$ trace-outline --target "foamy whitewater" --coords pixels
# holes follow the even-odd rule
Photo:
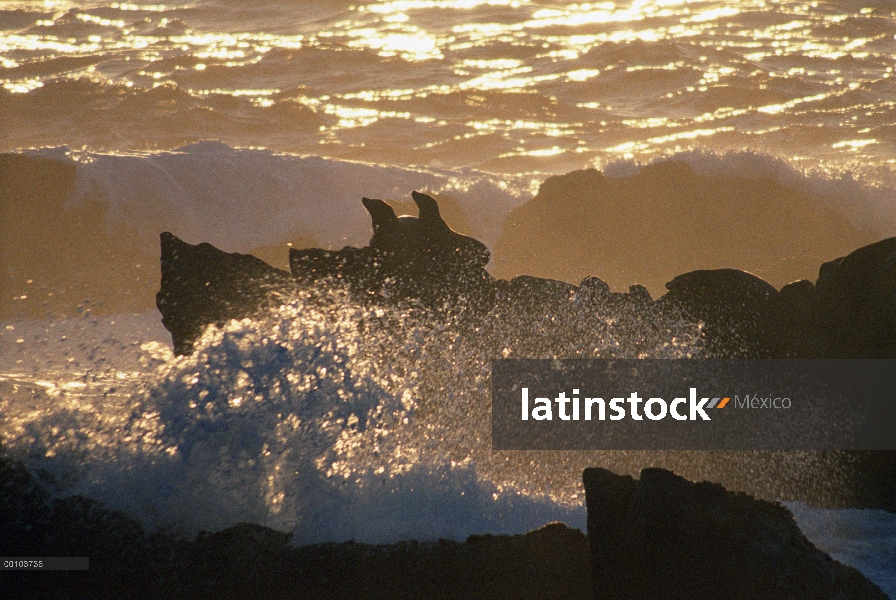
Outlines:
[[[229,252],[254,252],[292,242],[328,248],[366,244],[371,229],[361,196],[405,201],[411,190],[426,190],[456,201],[464,230],[493,248],[506,214],[532,197],[545,177],[592,166],[619,178],[658,158],[684,159],[698,174],[769,178],[805,191],[879,237],[896,235],[896,88],[893,83],[896,19],[892,2],[650,1],[588,3],[494,0],[400,0],[377,2],[200,0],[167,2],[15,1],[0,4],[0,150],[50,158],[77,167],[67,208],[104,207],[98,227],[150,262],[158,258],[158,232],[169,230],[190,243],[209,242]],[[193,356],[176,358],[150,295],[138,295],[131,312],[109,305],[120,284],[105,298],[80,298],[65,310],[13,309],[0,317],[0,433],[6,453],[23,461],[60,495],[85,494],[150,526],[172,525],[193,533],[249,521],[293,532],[295,544],[353,539],[370,542],[524,532],[556,519],[585,529],[581,469],[598,465],[629,474],[651,464],[740,489],[775,474],[753,470],[753,457],[732,454],[491,452],[488,391],[489,361],[503,351],[500,338],[473,342],[460,325],[428,323],[413,307],[391,310],[362,308],[335,294],[340,310],[329,312],[299,296],[266,318],[209,330]],[[798,523],[811,540],[838,560],[854,566],[896,599],[896,515],[879,511],[821,509],[790,503]],[[680,323],[670,335],[650,340],[647,357],[699,356],[698,326]],[[625,341],[610,322],[587,342],[590,355],[626,353]],[[779,459],[836,489],[844,480],[808,455]],[[35,293],[14,290],[21,306],[61,292],[52,281],[34,281]],[[82,277],[90,278],[104,267],[91,262]]]

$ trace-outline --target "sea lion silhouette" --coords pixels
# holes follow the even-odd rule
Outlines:
[[[362,198],[362,203],[371,216],[373,235],[368,246],[362,248],[346,247],[338,251],[315,249],[290,249],[290,266],[293,277],[302,284],[323,284],[328,281],[347,285],[357,298],[380,301],[388,297],[394,299],[416,299],[435,306],[456,299],[483,301],[493,280],[484,268],[491,258],[485,244],[452,230],[442,218],[436,200],[429,195],[414,191],[412,195],[420,216],[397,216],[393,207],[381,199]]]
[[[373,228],[373,235],[370,242],[370,247],[410,260],[435,259],[444,267],[476,268],[485,266],[490,261],[490,254],[486,246],[477,240],[453,231],[442,218],[436,200],[427,194],[414,191],[412,197],[419,210],[419,216],[397,216],[391,205],[380,199],[362,198],[363,205],[371,215]],[[443,261],[451,263],[446,265]]]

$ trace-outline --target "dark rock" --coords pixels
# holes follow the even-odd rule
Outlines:
[[[858,249],[844,257],[821,265],[816,285],[817,303],[815,314],[815,324],[823,331],[826,345],[825,357],[838,358],[888,358],[896,356],[896,238],[890,238]]]
[[[550,307],[557,307],[566,305],[575,299],[578,287],[561,281],[528,276],[521,276],[513,279],[507,285],[502,285],[498,297],[499,301],[509,302],[528,310],[541,311]]]
[[[333,543],[295,548],[283,544],[284,534],[261,527],[244,524],[213,534],[203,534],[181,552],[188,568],[175,576],[193,598],[218,598],[223,596],[249,598],[287,597],[304,598],[391,599],[481,598],[536,599],[570,598],[583,600],[591,597],[588,546],[584,534],[558,522],[523,535],[477,535],[462,543],[445,540],[430,542],[410,541],[384,545]]]
[[[702,304],[736,305],[751,305],[760,304],[777,295],[777,290],[769,283],[753,274],[735,269],[697,270],[678,276],[666,284],[670,297],[681,295]]]
[[[782,298],[790,302],[794,302],[798,303],[805,302],[814,295],[814,284],[810,281],[805,279],[792,282],[784,286],[780,291]]]
[[[139,524],[120,512],[108,510],[95,501],[79,496],[53,500],[48,490],[19,463],[11,461],[0,453],[0,554],[7,557],[52,556],[88,557],[91,563],[88,571],[66,571],[18,572],[0,579],[0,598],[90,598],[153,597],[145,591],[151,589],[144,569],[147,564],[160,563],[158,556],[151,556],[150,543]]]
[[[680,275],[667,284],[668,294],[654,302],[645,286],[631,285],[628,293],[611,292],[604,280],[589,276],[579,287],[558,280],[521,276],[509,281],[493,280],[483,267],[489,256],[481,243],[452,231],[441,219],[433,198],[415,193],[421,217],[398,217],[386,202],[366,199],[375,229],[370,246],[332,251],[320,249],[294,250],[290,253],[291,275],[250,256],[224,253],[206,244],[191,246],[166,233],[162,238],[162,286],[157,302],[178,353],[188,353],[207,325],[257,314],[295,291],[344,286],[356,301],[384,305],[407,301],[425,309],[426,318],[450,318],[459,335],[474,337],[489,355],[519,358],[594,357],[594,340],[612,339],[615,345],[603,350],[602,356],[633,356],[656,347],[657,340],[668,339],[668,325],[679,319],[704,323],[702,356],[712,358],[872,358],[896,355],[896,238],[868,246],[822,267],[818,285],[803,280],[786,285],[780,292],[758,276],[734,269],[701,270]],[[895,508],[896,453],[868,454],[845,454],[855,478],[856,496],[850,506]],[[828,502],[808,492],[801,499]]]
[[[851,507],[860,507],[879,508],[896,513],[896,451],[859,451],[846,453],[845,457],[849,462],[851,479],[847,484],[852,496],[846,506]]]
[[[193,540],[170,532],[145,533],[136,522],[93,501],[79,496],[52,501],[48,492],[20,465],[0,456],[0,552],[5,556],[87,556],[91,562],[89,571],[17,572],[0,579],[0,597],[25,600],[83,598],[153,600],[239,598],[245,600],[280,598],[409,599],[470,598],[517,599],[591,598],[589,551],[584,533],[557,522],[523,535],[474,535],[463,543],[445,540],[374,545],[354,543],[330,543],[296,548],[288,544],[291,535],[246,522],[215,533],[202,532]]]
[[[667,284],[669,292],[659,300],[660,304],[680,311],[685,318],[703,321],[705,325],[706,355],[710,357],[754,358],[896,358],[896,238],[890,238],[858,249],[846,256],[823,264],[816,284],[803,280],[790,283],[777,292],[770,284],[751,274],[731,269],[691,272],[677,277]]]
[[[157,304],[164,326],[171,332],[175,354],[190,354],[194,344],[209,324],[221,325],[232,319],[240,319],[253,316],[265,307],[275,303],[279,293],[296,285],[289,273],[275,268],[250,255],[224,252],[206,243],[191,245],[166,232],[161,234],[161,288],[157,295]]]
[[[807,280],[793,282],[783,287],[778,297],[771,302],[761,316],[765,323],[765,343],[773,357],[786,358],[896,358],[896,238],[890,238],[858,249],[848,255],[821,265],[816,285]]]
[[[779,504],[757,500],[744,494],[727,492],[720,484],[693,483],[662,469],[644,469],[640,481],[602,469],[586,469],[584,475],[595,598],[618,600],[717,600],[756,600],[774,598],[805,600],[887,599],[881,590],[853,568],[839,564],[813,546],[801,533],[788,510]]]
[[[37,556],[46,544],[47,531],[52,523],[49,507],[49,495],[46,490],[39,486],[21,463],[15,463],[0,456],[0,547],[4,552],[4,556]],[[14,554],[9,552],[14,547],[22,554]]]
[[[414,191],[413,197],[420,210],[420,217],[397,217],[391,206],[380,200],[363,198],[364,206],[370,211],[374,231],[370,246],[359,248],[346,247],[338,251],[318,249],[290,250],[290,274],[249,255],[225,253],[208,244],[191,245],[166,232],[161,235],[162,284],[156,300],[166,328],[171,332],[176,354],[191,354],[195,342],[207,326],[255,315],[298,290],[324,285],[344,287],[356,301],[385,303],[412,301],[434,309],[449,307],[474,313],[488,311],[493,304],[496,291],[491,277],[484,268],[489,260],[488,249],[480,242],[451,230],[441,217],[435,199]]]
[[[814,318],[817,302],[817,296],[814,284],[807,280],[800,280],[788,284],[781,289],[777,297],[773,299],[764,316],[766,323],[767,341],[771,355],[777,358],[822,358],[825,353],[825,339]]]
[[[420,217],[397,216],[389,204],[372,198],[362,200],[372,218],[373,231],[370,246],[332,251],[316,249],[290,249],[291,276],[251,256],[224,253],[208,245],[191,246],[166,233],[162,238],[162,288],[156,298],[166,326],[173,333],[177,353],[188,353],[206,325],[249,316],[271,303],[278,292],[342,285],[358,302],[386,304],[409,301],[430,310],[433,316],[454,315],[456,323],[478,321],[489,315],[498,320],[506,335],[531,337],[518,348],[519,356],[563,356],[564,349],[577,346],[574,336],[596,332],[580,321],[597,318],[617,325],[618,339],[644,345],[672,319],[703,322],[703,356],[710,358],[896,358],[896,238],[867,246],[822,266],[817,286],[805,279],[784,286],[781,293],[760,277],[737,269],[698,270],[679,275],[666,284],[669,292],[654,303],[647,286],[631,285],[628,293],[611,292],[608,283],[595,277],[584,278],[580,287],[558,280],[524,275],[508,281],[494,280],[484,268],[490,257],[482,243],[451,230],[440,215],[438,205],[431,196],[413,192]],[[643,173],[648,180],[694,176],[687,168],[665,163]],[[579,177],[595,186],[605,180],[585,175]]]
[[[766,318],[772,301],[778,294],[777,290],[767,282],[752,274],[734,269],[698,270],[681,275],[666,284],[669,292],[660,299],[662,304],[674,310],[680,310],[685,318],[705,322],[706,355],[710,357],[735,358],[769,358],[772,354],[769,342],[772,333],[766,329]]]
[[[629,285],[629,295],[633,301],[645,304],[651,302],[652,300],[649,290],[645,286],[638,284]]]
[[[372,286],[375,279],[381,287],[385,277],[375,277],[375,273],[379,272],[385,257],[383,253],[369,247],[362,248],[346,247],[338,251],[330,251],[317,248],[301,249],[289,249],[290,270],[294,278],[301,284],[316,284],[328,281],[334,285],[342,282],[352,285]]]
[[[579,285],[579,293],[580,299],[590,298],[601,299],[608,297],[611,292],[610,286],[600,278],[595,276],[588,276]]]

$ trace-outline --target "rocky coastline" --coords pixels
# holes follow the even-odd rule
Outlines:
[[[0,465],[0,550],[4,556],[88,556],[89,571],[7,572],[0,583],[4,598],[130,598],[155,600],[181,598],[348,598],[352,599],[473,598],[542,599],[567,598],[623,600],[729,598],[733,599],[788,598],[812,600],[886,600],[886,595],[854,569],[838,564],[804,538],[785,507],[727,491],[717,484],[692,483],[661,469],[645,469],[639,481],[601,469],[587,469],[584,474],[588,513],[588,535],[557,522],[522,535],[473,535],[463,542],[444,540],[373,545],[352,542],[293,547],[289,534],[246,523],[191,538],[175,531],[145,532],[138,523],[85,497],[54,498],[21,464],[2,457]]]

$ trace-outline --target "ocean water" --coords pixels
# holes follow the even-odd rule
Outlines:
[[[400,165],[474,167],[498,173],[563,172],[620,158],[644,159],[697,145],[719,151],[748,148],[783,157],[801,167],[848,171],[890,181],[893,164],[893,5],[888,1],[646,0],[571,3],[523,0],[399,0],[376,2],[201,0],[164,3],[53,0],[44,2],[12,0],[0,8],[0,114],[4,123],[0,149],[66,145],[78,149],[126,151],[170,149],[205,139],[220,139],[230,145]]]
[[[579,3],[498,0],[288,1],[203,0],[167,2],[11,1],[0,3],[0,151],[53,159],[72,168],[71,180],[54,191],[30,180],[34,193],[0,230],[23,251],[0,244],[6,269],[0,288],[0,432],[6,452],[24,461],[60,494],[84,493],[153,525],[173,525],[191,532],[250,521],[293,532],[297,543],[353,539],[376,542],[526,531],[555,519],[585,529],[581,469],[596,464],[631,474],[645,466],[667,466],[692,479],[709,479],[771,498],[784,497],[783,472],[818,480],[836,498],[848,476],[811,456],[649,453],[496,453],[489,450],[488,361],[513,341],[494,337],[472,344],[460,324],[426,322],[414,308],[372,311],[339,297],[335,313],[301,296],[264,318],[209,330],[195,355],[176,359],[154,306],[160,231],[285,263],[287,244],[333,248],[365,244],[371,232],[361,196],[407,201],[411,189],[437,193],[450,224],[494,247],[506,214],[531,198],[548,176],[595,166],[614,178],[629,176],[651,160],[683,159],[700,175],[773,180],[803,191],[877,237],[896,235],[896,131],[893,119],[896,6],[887,1],[806,2],[669,0]],[[835,511],[790,504],[804,533],[840,561],[854,565],[896,598],[896,516],[878,511]],[[678,324],[634,355],[669,357],[699,355],[699,324]],[[636,352],[613,323],[604,323],[586,342],[588,354]],[[41,215],[42,203],[66,217]]]

